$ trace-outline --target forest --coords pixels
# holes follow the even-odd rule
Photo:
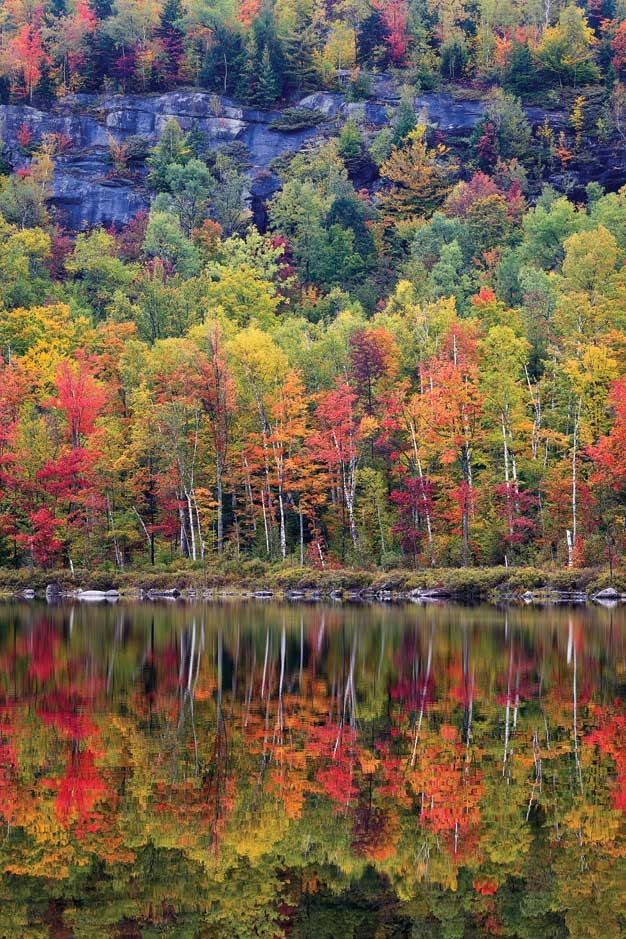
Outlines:
[[[80,570],[199,569],[224,564],[330,569],[346,566],[389,570],[507,565],[558,568],[620,566],[626,545],[626,190],[584,175],[594,151],[622,168],[626,115],[626,3],[596,0],[585,3],[442,0],[259,0],[4,0],[0,6],[0,98],[7,108],[49,108],[70,96],[144,94],[195,87],[260,109],[276,108],[276,124],[293,130],[324,117],[293,104],[307,92],[332,92],[353,103],[367,102],[373,80],[384,73],[400,90],[385,127],[372,130],[358,110],[319,142],[282,155],[270,169],[280,180],[260,219],[251,211],[245,149],[236,142],[215,149],[198,128],[167,119],[156,142],[108,134],[111,179],[139,176],[150,206],[120,225],[68,231],[51,202],[54,174],[72,142],[60,134],[34,134],[26,122],[0,149],[0,566]],[[462,147],[415,108],[415,96],[424,89],[482,102],[480,117]],[[538,119],[532,108],[558,105],[561,123]]]

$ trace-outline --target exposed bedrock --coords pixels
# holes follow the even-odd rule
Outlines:
[[[281,111],[264,111],[239,105],[229,99],[198,90],[180,90],[160,95],[75,95],[59,100],[50,112],[17,105],[0,105],[0,134],[15,169],[28,162],[18,143],[18,131],[26,125],[35,143],[46,134],[56,134],[63,143],[63,152],[55,161],[52,203],[63,226],[78,231],[98,224],[122,226],[141,209],[149,207],[150,195],[144,186],[145,164],[133,164],[129,178],[114,175],[109,153],[110,137],[119,142],[140,136],[153,146],[169,117],[175,117],[184,130],[201,130],[208,148],[214,149],[237,142],[245,147],[250,183],[250,203],[257,221],[263,225],[266,202],[280,185],[271,163],[280,156],[320,142],[337,131],[342,122],[351,117],[372,133],[390,121],[399,96],[392,82],[383,76],[376,83],[374,97],[365,102],[349,103],[342,94],[321,92],[302,98],[297,107],[313,110],[317,121],[323,113],[323,122],[295,130],[276,129],[271,125],[281,117]],[[421,94],[414,99],[416,112],[426,114],[428,121],[461,148],[485,110],[483,101],[459,101],[447,94]],[[564,188],[579,189],[594,177],[612,190],[626,182],[625,160],[609,147],[604,154],[599,152],[589,168],[572,179],[554,180]],[[549,122],[557,128],[566,124],[566,115],[556,111],[547,114]],[[532,124],[542,123],[547,112],[531,107],[527,112]],[[366,175],[356,183],[369,186],[375,179]]]

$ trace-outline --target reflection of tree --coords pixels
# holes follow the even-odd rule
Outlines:
[[[624,648],[624,627],[590,626],[588,614],[510,612],[435,610],[235,608],[123,610],[68,614],[61,609],[23,623],[12,635],[0,631],[0,860],[0,936],[152,936],[307,936],[362,935],[367,908],[381,935],[555,937],[618,936],[625,925],[626,710],[619,696],[621,672],[614,650]]]

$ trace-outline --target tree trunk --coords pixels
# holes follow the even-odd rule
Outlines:
[[[281,558],[284,562],[286,559],[286,538],[285,521],[284,502],[282,485],[279,481],[278,488],[279,516],[280,526],[280,544]]]
[[[216,483],[217,515],[217,549],[220,556],[223,552],[224,529],[223,516],[223,494],[222,461],[218,454],[216,462]]]
[[[579,397],[575,418],[573,433],[572,460],[571,487],[572,517],[572,527],[571,532],[568,532],[568,566],[572,567],[574,563],[577,543],[577,462],[578,436],[582,402]]]
[[[470,552],[469,543],[470,521],[470,511],[472,500],[472,474],[469,448],[465,444],[462,449],[462,466],[464,486],[462,509],[462,527],[463,549],[463,567],[469,566]]]

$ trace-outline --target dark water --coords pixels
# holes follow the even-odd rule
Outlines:
[[[437,607],[339,607],[236,604],[210,605],[56,606],[0,605],[0,937],[38,939],[291,937],[317,939],[466,939],[487,936],[545,939],[626,936],[626,612],[622,609],[513,609]]]

